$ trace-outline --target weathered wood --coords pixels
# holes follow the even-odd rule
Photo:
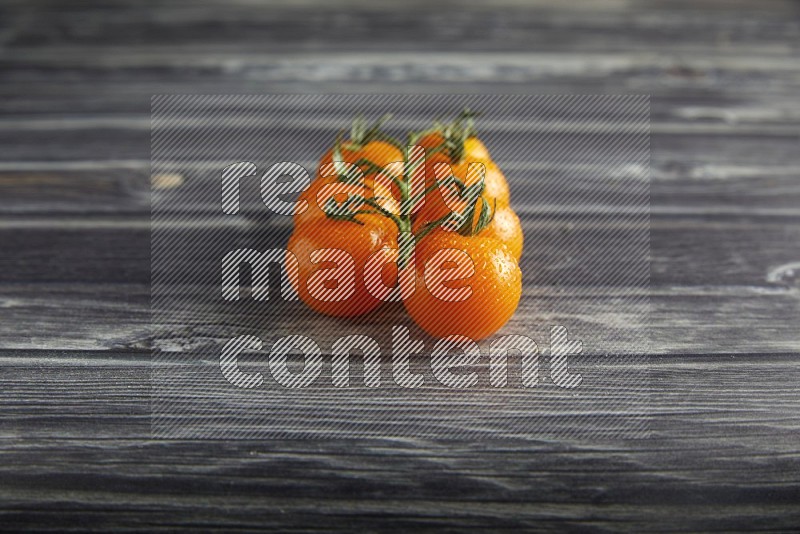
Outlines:
[[[658,287],[713,286],[781,288],[797,286],[796,277],[788,276],[781,281],[770,278],[772,273],[799,260],[800,222],[793,217],[769,216],[769,212],[750,217],[734,213],[708,217],[680,215],[676,205],[674,215],[650,216],[651,286]],[[0,254],[9,261],[0,274],[0,281],[7,283],[48,282],[150,283],[149,220],[130,216],[115,217],[99,214],[93,217],[26,217],[0,219]],[[550,214],[543,214],[548,206],[517,208],[523,219],[526,241],[521,264],[527,269],[525,284],[531,286],[545,285],[559,278],[568,280],[575,267],[558,261],[561,234],[569,231],[575,241],[589,243],[590,238],[609,246],[624,246],[625,234],[610,223],[588,221],[578,216],[560,216],[556,206]],[[264,216],[263,209],[255,212],[247,227],[240,231],[241,220],[220,215],[206,218],[201,228],[230,227],[232,235],[259,248],[284,247],[291,231],[291,221],[281,216]],[[593,279],[600,284],[604,274],[620,269],[629,258],[614,257],[602,259],[595,258],[590,270],[596,272]],[[191,269],[209,273],[216,272],[219,258],[203,258],[203,263],[194,263]],[[196,238],[198,229],[177,227],[169,233],[181,241]]]
[[[3,285],[0,303],[0,348],[103,350],[118,348],[146,349],[154,345],[171,347],[189,341],[178,325],[154,338],[150,336],[149,287],[139,284],[42,283]],[[779,284],[774,287],[744,286],[723,287],[703,286],[653,288],[649,293],[651,315],[649,333],[652,354],[739,354],[753,352],[791,353],[800,349],[800,341],[794,320],[800,311],[800,297],[795,288]],[[604,333],[619,332],[627,316],[608,312],[615,297],[614,292],[594,292],[590,295],[556,293],[552,290],[530,287],[516,315],[502,333],[528,333],[533,325],[574,321],[601,339]],[[297,331],[301,324],[329,349],[338,329],[335,320],[311,316],[297,305],[278,305],[269,307],[256,305],[235,315],[242,324],[265,325],[269,317],[276,319],[288,310],[297,315],[297,322],[282,327]],[[400,308],[388,306],[380,316],[387,324],[364,322],[358,326],[382,340],[388,336],[388,323],[412,326]],[[211,325],[192,333],[205,342],[218,342],[238,334],[229,328],[221,329]],[[615,337],[614,344],[621,350],[636,352],[641,340],[634,328],[631,338]],[[560,308],[543,315],[538,300],[557,298]],[[232,319],[232,315],[219,315],[219,325]],[[599,346],[587,346],[587,352],[602,352]]]
[[[19,437],[5,445],[0,475],[6,522],[52,528],[58,525],[115,527],[169,523],[174,527],[275,527],[288,524],[304,529],[368,525],[372,521],[400,521],[397,525],[505,528],[526,526],[547,529],[607,526],[616,530],[710,529],[735,530],[755,515],[775,529],[790,530],[798,521],[796,472],[800,466],[796,443],[800,413],[792,384],[799,377],[795,357],[760,355],[730,358],[673,357],[652,362],[653,438],[623,442],[559,442],[527,441],[439,442],[416,439],[351,441],[263,441],[149,442],[148,389],[148,357],[114,353],[91,357],[82,352],[51,354],[6,351],[0,364],[3,374],[14,376],[4,388],[3,438]],[[776,376],[785,376],[784,386],[776,386]]]
[[[0,214],[8,216],[3,223],[3,228],[42,227],[59,224],[55,219],[60,215],[67,224],[76,215],[99,215],[130,219],[133,226],[140,225],[143,217],[150,217],[150,188],[149,161],[127,160],[102,162],[0,162],[0,185],[7,194],[0,199]],[[699,218],[715,218],[719,216],[741,220],[753,217],[777,218],[787,220],[800,218],[800,185],[795,175],[800,169],[789,165],[776,165],[766,162],[744,166],[727,164],[722,161],[727,154],[719,154],[719,163],[703,163],[699,158],[709,159],[709,153],[692,155],[694,162],[688,162],[679,157],[680,151],[675,149],[673,159],[658,158],[651,166],[651,215],[693,215]],[[535,180],[539,187],[546,187],[548,183],[556,183],[567,169],[559,169],[558,164],[542,165],[540,169],[528,168],[523,164],[505,164],[504,170],[510,180],[518,189],[528,180]],[[205,199],[196,199],[192,205],[183,207],[197,211],[204,210],[210,215],[219,215],[220,207],[216,198],[208,198],[219,189],[217,184],[210,184],[209,180],[220,180],[206,171],[198,175],[189,170],[183,176],[187,187],[205,188]],[[558,210],[558,205],[529,194],[512,200],[515,210],[552,214]],[[314,162],[302,161],[301,165],[310,170],[314,168]],[[762,144],[750,145],[749,150],[757,150]],[[226,162],[219,162],[219,167],[224,168]]]
[[[484,529],[672,531],[795,530],[800,522],[800,408],[798,404],[800,191],[800,64],[797,60],[800,16],[796,2],[777,0],[754,2],[571,2],[569,7],[541,0],[434,4],[423,2],[278,3],[268,6],[251,2],[121,2],[111,6],[36,0],[10,0],[0,5],[0,268],[0,512],[4,530],[269,530]],[[188,340],[178,323],[172,331],[149,332],[149,116],[151,95],[167,93],[622,93],[651,95],[652,260],[650,372],[652,389],[651,438],[627,441],[437,441],[414,439],[166,442],[150,439],[150,347],[179,347]],[[537,319],[536,298],[548,298],[547,276],[559,273],[546,235],[568,221],[563,203],[525,198],[526,181],[538,172],[558,181],[558,162],[545,162],[544,168],[506,167],[526,229],[527,297],[509,329],[526,332]],[[599,331],[616,329],[626,318],[596,311],[616,298],[609,289],[583,302],[578,297],[547,319],[578,318]],[[304,325],[327,346],[333,336],[330,322],[318,319]],[[380,335],[380,320],[402,316],[391,309],[359,326]],[[193,335],[209,345],[224,337],[211,325]],[[186,206],[211,213],[212,203]],[[275,240],[286,238],[287,226],[274,231]]]

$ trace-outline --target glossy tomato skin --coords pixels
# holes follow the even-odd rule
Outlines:
[[[503,206],[496,209],[492,222],[476,236],[480,237],[489,237],[497,239],[506,245],[516,260],[519,261],[522,255],[524,238],[520,220],[518,216],[510,206]]]
[[[304,202],[302,210],[295,212],[294,223],[296,227],[303,225],[310,221],[328,216],[323,210],[327,202],[332,199],[339,205],[347,201],[351,195],[358,195],[377,200],[390,212],[395,214],[399,213],[399,203],[387,181],[376,178],[375,174],[364,176],[363,185],[350,184],[339,182],[335,176],[320,177],[313,181],[307,189],[300,194],[297,202]],[[367,206],[362,206],[363,209],[372,209]]]
[[[496,207],[493,218],[489,225],[477,234],[476,237],[494,238],[504,243],[517,261],[521,258],[524,239],[520,219],[511,207],[501,205]],[[439,219],[435,207],[424,206],[412,226],[414,233],[419,233],[424,226]],[[483,203],[479,203],[472,221],[473,227],[479,220]]]
[[[487,148],[479,138],[473,136],[466,139],[464,146],[465,159],[472,161],[477,161],[492,162],[491,157]]]
[[[328,200],[332,199],[341,206],[351,195],[363,195],[366,191],[365,187],[349,184],[339,183],[335,177],[320,177],[313,181],[308,188],[299,195],[297,207],[302,209],[295,209],[294,221],[295,227],[299,227],[317,219],[327,217],[323,209]]]
[[[293,285],[301,300],[311,308],[323,314],[340,317],[353,317],[367,313],[377,308],[383,302],[370,293],[365,284],[365,266],[369,257],[383,247],[397,248],[397,229],[394,223],[384,217],[373,215],[363,215],[358,218],[363,224],[346,221],[341,221],[323,217],[307,221],[301,226],[296,227],[288,243],[287,250],[297,258],[299,270],[296,276],[291,276],[291,269],[287,268]],[[321,261],[315,263],[312,259],[312,254],[323,249],[337,249],[350,255],[354,263],[353,290],[346,298],[335,301],[327,301],[312,290],[309,283],[310,279],[319,277],[336,265],[342,266],[341,262]],[[382,272],[382,281],[389,288],[397,283],[397,266],[389,263]],[[335,288],[337,283],[325,285],[330,289]]]
[[[386,167],[388,164],[403,161],[403,155],[400,149],[388,142],[375,140],[377,141],[371,141],[362,147],[352,149],[348,148],[346,143],[343,143],[340,150],[343,162],[355,163],[362,159],[367,159],[382,168]],[[333,161],[333,149],[329,149],[323,156],[320,162],[320,169]],[[364,172],[370,172],[367,168]]]
[[[481,195],[491,205],[496,205],[500,207],[508,206],[510,201],[510,193],[508,184],[505,177],[497,166],[490,162],[483,162],[485,167],[484,184],[484,189]],[[418,217],[421,212],[425,211],[432,220],[439,218],[451,212],[451,205],[461,206],[456,197],[443,195],[443,190],[437,187],[429,192],[425,197],[424,206],[414,213]],[[433,186],[437,181],[441,181],[441,174],[436,171],[438,163],[449,163],[447,159],[438,155],[426,161],[426,188]],[[478,179],[478,174],[469,172],[469,163],[465,162],[450,166],[453,176],[461,180],[467,186],[473,185]],[[451,191],[445,186],[444,192]]]
[[[439,147],[443,144],[445,140],[443,136],[439,132],[435,132],[425,135],[418,139],[415,143],[416,146],[420,146],[424,148],[427,156],[432,155],[431,152],[434,149]]]
[[[486,163],[492,162],[489,151],[481,140],[475,136],[471,136],[466,139],[464,143],[464,150],[463,159],[469,161],[480,161]],[[437,147],[441,146],[445,141],[443,136],[439,132],[434,132],[424,136],[417,140],[416,144],[423,147],[426,151],[426,154]]]
[[[483,237],[468,237],[441,229],[436,229],[419,243],[416,250],[415,279],[415,291],[403,302],[411,318],[424,330],[435,337],[442,338],[452,335],[462,335],[477,341],[490,336],[502,327],[514,314],[520,299],[522,287],[522,278],[518,263],[506,246],[496,239]],[[426,274],[426,269],[431,269],[439,252],[448,250],[463,251],[471,260],[474,270],[471,275],[459,280],[439,283],[454,291],[469,287],[469,296],[463,300],[444,298],[435,286],[436,272]]]

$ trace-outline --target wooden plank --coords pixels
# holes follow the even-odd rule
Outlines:
[[[50,127],[45,123],[41,128],[15,128],[12,123],[6,128],[0,128],[0,140],[8,148],[3,157],[6,169],[15,161],[22,163],[36,161],[63,161],[70,162],[99,160],[150,161],[150,141],[149,118],[139,117],[134,120],[138,125],[110,119],[99,121],[102,125],[92,128],[86,128],[71,124],[69,120],[57,121]],[[676,160],[679,151],[690,165],[700,153],[708,155],[705,164],[730,165],[741,163],[750,167],[760,165],[771,167],[796,164],[795,154],[791,149],[796,146],[800,130],[797,123],[790,124],[760,125],[699,124],[684,121],[673,123],[656,123],[651,126],[654,147],[662,158]],[[339,128],[348,125],[346,116],[337,116],[325,122],[309,122],[305,127],[297,128],[297,134],[317,142],[317,150],[321,153]],[[517,157],[519,149],[531,146],[528,138],[514,138],[510,136],[502,139],[504,144],[494,143],[499,162],[531,161],[529,157]],[[208,153],[194,155],[198,161],[216,161],[223,159],[219,151],[222,147],[207,144]],[[420,119],[407,125],[411,129],[422,129],[430,124],[428,120]],[[549,133],[558,141],[557,134],[567,135],[543,124],[540,131]],[[296,157],[296,154],[267,152],[262,157]],[[276,137],[276,127],[258,130],[260,135]],[[487,141],[492,147],[492,138],[501,134],[487,131]],[[588,121],[582,121],[576,125],[569,125],[570,129],[586,125]],[[310,159],[314,153],[301,154],[302,160]],[[110,151],[102,143],[114,144],[114,149]],[[31,120],[18,122],[35,126],[35,121]],[[253,113],[244,117],[258,118]],[[398,127],[397,132],[407,131]]]
[[[793,356],[751,354],[728,358],[670,357],[651,361],[653,438],[644,440],[616,441],[527,441],[439,442],[419,439],[350,441],[212,441],[204,443],[148,440],[149,357],[117,352],[92,357],[83,352],[63,353],[4,351],[0,355],[3,399],[2,434],[16,439],[4,446],[0,474],[6,526],[22,522],[47,528],[90,521],[92,525],[157,525],[168,518],[173,528],[291,524],[306,528],[319,527],[334,513],[333,526],[357,525],[368,519],[398,520],[409,526],[445,523],[451,525],[563,528],[567,526],[621,525],[638,531],[661,528],[652,523],[654,516],[676,528],[717,528],[730,531],[754,513],[775,529],[785,529],[797,521],[797,470],[800,463],[795,436],[800,427],[800,412],[793,386],[800,376]]]
[[[684,437],[694,442],[722,438],[739,447],[759,448],[766,452],[797,452],[796,443],[789,437],[800,428],[800,400],[792,393],[800,374],[792,354],[745,353],[724,357],[679,354],[648,358],[650,440],[632,440],[632,448],[656,446]],[[110,351],[102,353],[68,350],[1,350],[0,363],[3,388],[2,401],[7,408],[2,417],[2,437],[65,439],[150,438],[151,355],[147,351]],[[774,441],[758,442],[757,438],[766,431],[775,437]],[[608,365],[625,369],[625,361],[609,361]],[[505,439],[487,439],[502,449]],[[577,445],[590,445],[582,440],[566,440]],[[611,444],[622,445],[618,440],[601,440]],[[407,407],[411,412],[420,408],[421,404]],[[739,433],[725,435],[738,425]]]
[[[770,162],[765,152],[763,161],[752,161],[746,165],[725,160],[734,149],[720,142],[720,150],[700,144],[705,151],[692,154],[688,148],[666,150],[662,139],[654,138],[653,142],[663,144],[650,166],[650,192],[651,212],[654,216],[669,215],[724,216],[730,218],[768,217],[796,217],[800,215],[800,182],[796,179],[800,168],[788,154],[773,154],[777,160]],[[0,161],[0,215],[6,215],[5,224],[9,225],[25,216],[30,220],[51,220],[84,215],[121,216],[119,220],[129,219],[134,226],[139,223],[131,216],[150,217],[150,160],[133,159],[101,161]],[[581,181],[593,172],[591,165],[581,170],[570,164],[554,162],[526,163],[503,164],[503,170],[511,184],[514,208],[531,213],[551,214],[558,210],[558,202],[551,194],[558,193],[571,200],[568,195],[577,192]],[[207,211],[212,217],[220,211],[216,196],[220,185],[217,170],[232,162],[220,160],[216,162],[197,162],[195,167],[187,166],[181,187],[197,191],[190,206],[185,201],[178,205],[194,212]],[[770,144],[766,140],[739,145],[748,154]],[[304,159],[299,163],[311,172],[317,163]],[[551,198],[541,198],[536,191],[548,191]],[[207,166],[201,173],[196,170],[202,164]]]
[[[800,224],[792,217],[720,217],[712,219],[674,214],[650,216],[651,283],[654,287],[713,286],[777,288],[783,286],[770,279],[770,272],[798,261],[797,246],[800,241]],[[94,217],[64,219],[35,218],[3,219],[0,231],[0,256],[3,266],[0,281],[18,283],[85,282],[142,284],[150,281],[150,221],[137,216],[118,218],[99,215]],[[559,260],[560,248],[568,243],[595,242],[603,246],[626,246],[626,236],[633,235],[619,229],[601,215],[593,218],[532,214],[520,208],[527,242],[522,262],[528,285],[545,285],[573,278],[574,267]],[[169,231],[185,243],[215,228],[226,229],[231,237],[259,248],[284,246],[291,231],[291,222],[282,216],[265,216],[260,212],[244,221],[251,226],[242,229],[239,217],[218,216],[195,228],[179,226]],[[590,268],[597,271],[595,278],[623,269],[629,257],[597,258]],[[192,270],[215,272],[217,258],[195,258]],[[783,284],[793,286],[797,281],[789,277]]]
[[[702,2],[670,6],[657,2],[581,2],[576,9],[558,9],[544,2],[503,2],[490,6],[473,1],[456,5],[444,5],[432,10],[428,4],[418,1],[409,2],[404,10],[389,2],[376,2],[369,5],[353,2],[335,8],[322,2],[275,5],[268,9],[245,2],[205,2],[200,6],[182,3],[167,6],[152,2],[145,3],[150,9],[139,9],[139,4],[122,2],[109,9],[87,11],[48,2],[37,2],[30,6],[10,5],[7,12],[15,31],[5,39],[7,48],[55,48],[96,44],[134,48],[139,44],[155,46],[178,43],[196,48],[210,43],[216,47],[280,45],[290,49],[305,46],[319,51],[328,47],[351,48],[368,42],[372,48],[388,50],[400,45],[407,49],[426,49],[422,46],[455,48],[460,44],[468,44],[468,50],[560,49],[583,53],[600,48],[631,52],[625,45],[635,41],[653,49],[683,50],[697,48],[705,50],[740,46],[746,50],[786,51],[785,41],[794,35],[792,21],[797,9],[790,1],[771,1],[758,4],[736,2],[732,10],[729,3]],[[25,16],[37,8],[43,11],[34,25]],[[757,18],[759,25],[741,24],[744,16]],[[580,29],[580,33],[565,38],[565,30]],[[90,24],[100,19],[104,24]],[[224,5],[224,11],[213,11]],[[502,31],[503,39],[496,38]]]
[[[220,325],[235,323],[247,328],[284,316],[288,306],[257,306],[229,315],[220,310],[217,323],[210,318],[205,328],[194,328],[190,337],[178,321],[155,337],[150,334],[149,286],[144,285],[68,283],[3,284],[0,312],[0,349],[29,349],[102,351],[112,349],[146,350],[154,345],[172,349],[197,343],[212,344],[224,341],[241,332]],[[750,352],[785,353],[800,350],[800,340],[794,319],[800,310],[800,297],[793,287],[774,288],[738,286],[724,287],[685,286],[656,288],[648,293],[651,307],[648,354],[740,354]],[[642,350],[641,327],[630,323],[628,337],[624,337],[626,316],[610,312],[617,297],[612,291],[571,296],[549,290],[529,288],[527,296],[503,333],[517,332],[527,335],[532,333],[532,325],[553,324],[577,324],[577,332],[589,332],[588,339],[600,341],[587,343],[586,352],[599,352],[603,343],[612,343],[617,349],[636,353]],[[335,320],[315,316],[296,306],[291,308],[301,323],[280,323],[283,332],[296,333],[302,329],[328,350],[342,328]],[[387,324],[413,326],[399,307],[389,306],[375,319],[356,322],[352,328],[385,341],[389,333]],[[559,303],[544,316],[539,305],[540,300]],[[429,349],[433,342],[415,329],[413,334],[424,339]],[[535,330],[537,337],[545,331]]]
[[[323,59],[308,73],[316,79],[309,81],[290,76],[268,80],[257,68],[238,73],[177,70],[145,72],[136,69],[101,72],[94,70],[62,68],[56,71],[20,70],[0,66],[0,71],[11,87],[22,87],[24,91],[6,91],[0,86],[0,109],[11,118],[42,117],[45,112],[51,113],[54,119],[75,118],[79,115],[88,115],[87,119],[136,118],[141,122],[150,110],[150,97],[155,94],[262,94],[266,93],[317,94],[401,93],[406,94],[650,94],[654,121],[669,119],[716,122],[785,124],[796,120],[795,95],[800,84],[793,74],[772,75],[767,71],[751,77],[735,73],[718,77],[715,71],[690,69],[681,65],[680,57],[645,67],[641,72],[622,72],[607,76],[555,75],[535,75],[539,70],[514,75],[513,70],[503,70],[473,79],[464,71],[459,79],[447,81],[435,76],[436,70],[425,75],[414,72],[412,63],[406,72],[385,73],[376,66],[368,84],[353,72],[331,79]]]

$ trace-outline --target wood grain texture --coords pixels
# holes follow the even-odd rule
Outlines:
[[[793,1],[577,2],[428,3],[349,2],[340,8],[314,0],[265,6],[245,1],[77,3],[11,0],[0,5],[0,246],[0,529],[73,530],[426,530],[661,531],[795,531],[800,523],[800,366],[800,152],[800,7]],[[149,332],[149,97],[159,93],[263,93],[267,92],[534,93],[627,93],[651,95],[652,258],[651,437],[639,440],[435,441],[426,439],[218,441],[158,441],[150,437],[150,347],[180,340],[179,330],[162,339]],[[527,231],[535,231],[542,217],[562,218],[558,204],[519,206]],[[525,257],[530,270],[547,268],[553,250]],[[613,318],[580,311],[602,327],[613,327]],[[524,321],[533,313],[524,303],[517,320]]]

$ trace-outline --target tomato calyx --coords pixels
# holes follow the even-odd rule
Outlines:
[[[351,124],[349,140],[343,144],[343,148],[350,151],[356,151],[363,148],[372,141],[381,141],[386,142],[400,149],[403,147],[400,141],[382,130],[383,125],[393,116],[389,112],[370,124],[363,115],[359,115],[353,119]]]
[[[488,201],[482,197],[478,197],[483,206],[477,220],[473,226],[472,222],[474,219],[477,206],[477,201],[471,204],[470,208],[467,209],[467,215],[463,217],[463,225],[457,230],[461,235],[469,237],[477,235],[487,227],[493,220],[497,204],[496,199],[493,199],[493,204],[490,209]]]
[[[474,119],[481,114],[466,108],[454,118],[451,122],[445,122],[441,120],[435,120],[432,127],[428,129],[414,134],[415,139],[420,139],[426,136],[435,134],[441,137],[442,141],[436,149],[445,153],[453,164],[458,164],[464,161],[466,154],[465,146],[468,139],[472,137],[477,137],[477,131],[475,127]]]
[[[384,177],[399,194],[399,209],[395,212],[388,210],[380,201],[393,200],[375,196],[377,190],[372,186],[371,196],[355,194],[349,196],[346,201],[339,203],[333,198],[328,199],[322,209],[329,218],[363,225],[358,215],[379,214],[393,221],[398,228],[399,236],[398,267],[402,269],[410,263],[416,244],[438,226],[446,224],[465,236],[476,236],[492,222],[496,207],[496,199],[492,208],[482,195],[485,185],[485,168],[483,164],[479,164],[477,181],[469,186],[451,174],[442,180],[436,180],[420,192],[412,191],[412,182],[419,179],[419,173],[424,173],[426,152],[415,144],[425,132],[409,134],[406,147],[401,148],[403,154],[402,169],[399,173],[388,167],[384,168],[367,158],[362,158],[352,164],[344,161],[342,150],[353,150],[352,143],[365,144],[384,134],[379,129],[390,116],[386,115],[370,126],[362,116],[354,119],[349,142],[342,142],[343,131],[337,138],[332,151],[332,161],[337,181],[348,184],[366,187],[364,173]],[[425,225],[416,233],[412,233],[412,216],[429,193],[438,189],[458,192],[458,204],[464,207]],[[428,150],[428,156],[440,151],[450,154],[460,151],[462,159],[465,139],[474,134],[473,117],[477,115],[466,108],[452,123],[436,125],[444,139],[443,143]],[[476,221],[475,217],[479,202],[481,207]]]
[[[443,125],[441,133],[444,139],[448,154],[454,163],[459,163],[463,161],[465,157],[465,146],[467,139],[476,135],[474,123],[474,118],[478,114],[466,108],[456,118],[453,122]]]
[[[453,211],[433,221],[427,223],[417,231],[417,242],[437,227],[445,226],[465,237],[476,236],[486,228],[493,220],[496,212],[497,200],[493,198],[491,208],[489,202],[482,194],[484,187],[483,177],[479,182],[467,187],[457,178],[450,177],[444,181],[438,182],[448,186],[453,185],[459,189],[460,196],[466,199],[466,206],[460,211]],[[476,221],[475,217],[479,203],[482,207]]]

